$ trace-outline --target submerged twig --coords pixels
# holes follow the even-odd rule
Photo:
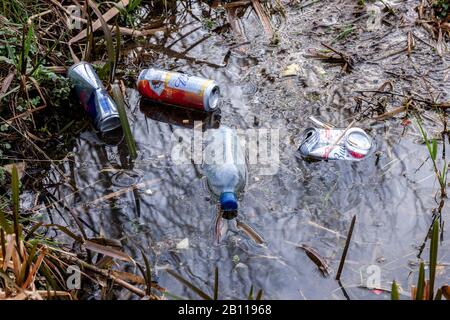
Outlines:
[[[347,253],[351,239],[356,219],[356,215],[354,216],[353,216],[349,230],[346,241],[345,245],[341,258],[338,270],[336,276],[336,280],[340,280],[341,275],[344,265]]]

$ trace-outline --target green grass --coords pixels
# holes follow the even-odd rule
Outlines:
[[[434,0],[432,5],[436,13],[438,18],[443,19],[445,19],[450,13],[450,2],[447,0]]]

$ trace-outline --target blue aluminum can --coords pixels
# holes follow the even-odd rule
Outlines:
[[[79,100],[90,117],[93,121],[96,128],[102,132],[107,132],[116,129],[121,125],[118,111],[115,103],[109,95],[95,71],[89,63],[82,61],[72,66],[68,71],[68,77],[72,82]]]

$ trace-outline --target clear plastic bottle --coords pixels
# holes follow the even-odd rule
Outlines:
[[[237,215],[238,205],[238,199],[245,186],[247,178],[247,165],[244,151],[235,130],[224,126],[219,127],[221,128],[208,130],[206,134],[205,144],[206,144],[203,155],[203,164],[202,168],[207,181],[208,189],[219,201],[221,209],[225,218],[231,218]]]

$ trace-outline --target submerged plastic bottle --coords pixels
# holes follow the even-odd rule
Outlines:
[[[247,178],[247,168],[245,156],[243,149],[235,130],[224,126],[217,129],[211,129],[206,132],[206,139],[203,157],[203,164],[202,168],[206,177],[208,188],[213,195],[218,198],[224,218],[232,218],[237,215],[238,205],[238,199],[245,186]]]

